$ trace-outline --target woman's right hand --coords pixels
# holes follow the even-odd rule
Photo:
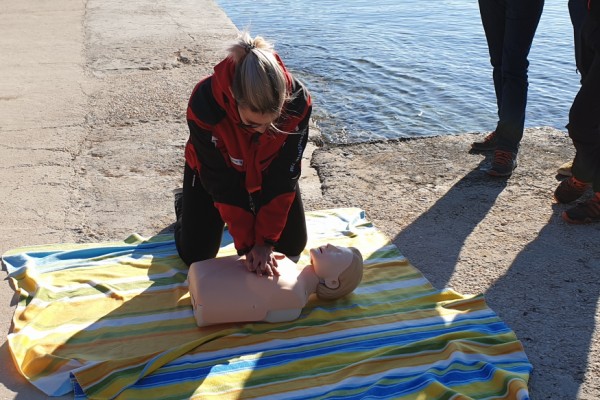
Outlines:
[[[273,247],[265,244],[266,245],[254,245],[250,252],[246,254],[245,264],[248,271],[255,272],[259,276],[267,275],[268,276],[279,276],[279,273],[277,269],[277,257],[273,251]]]

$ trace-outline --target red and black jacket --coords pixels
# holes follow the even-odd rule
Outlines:
[[[303,85],[289,74],[280,59],[276,57],[285,72],[289,90],[292,95],[291,100],[285,104],[280,117],[275,123],[276,127],[287,134],[268,130],[262,134],[242,128],[236,103],[230,91],[235,65],[228,57],[214,68],[214,73],[197,84],[188,103],[187,118],[190,133],[185,152],[186,163],[196,172],[205,190],[212,196],[214,203],[234,240],[234,245],[240,255],[248,252],[256,244],[276,244],[286,223],[288,213],[295,196],[297,182],[300,176],[302,156],[308,139],[308,124],[312,108],[310,95]]]

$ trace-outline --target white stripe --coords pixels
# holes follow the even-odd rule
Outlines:
[[[73,387],[70,378],[70,374],[85,365],[73,359],[62,366],[60,370],[52,373],[52,375],[44,376],[38,379],[30,380],[32,384],[45,393],[51,396],[60,396],[65,395],[73,391]],[[90,364],[86,362],[86,368]]]
[[[423,286],[427,286],[431,284],[427,279],[423,278],[416,278],[418,279],[402,280],[396,281],[379,284],[375,285],[367,286],[359,286],[353,292],[359,295],[370,294],[382,292],[390,290],[403,289],[414,287]]]
[[[387,257],[374,258],[370,258],[364,261],[364,265],[371,265],[380,263],[395,262],[405,262],[406,260],[405,256],[400,255],[399,256]]]

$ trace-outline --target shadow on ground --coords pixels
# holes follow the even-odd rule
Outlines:
[[[597,358],[590,350],[594,339],[596,308],[600,291],[598,276],[600,269],[600,227],[596,225],[574,226],[567,224],[560,219],[560,212],[565,206],[555,205],[553,214],[539,232],[529,232],[530,239],[516,255],[506,272],[491,282],[485,294],[487,303],[515,332],[523,344],[534,369],[530,383],[531,399],[592,399],[579,391],[587,370],[594,376],[596,367],[588,360]],[[461,260],[461,252],[468,238],[491,210],[500,194],[507,186],[506,180],[491,180],[478,169],[467,174],[430,208],[404,229],[392,241],[435,287],[442,288],[449,285]],[[454,283],[462,288],[456,290],[465,293],[473,293],[468,283],[469,271],[461,270],[458,276],[463,281]],[[482,258],[468,261],[495,267],[494,263]],[[496,247],[496,251],[502,251],[502,242],[488,244]]]
[[[527,355],[534,367],[532,378],[532,399],[593,399],[584,393],[579,393],[579,387],[583,383],[586,371],[595,369],[589,361],[595,327],[596,310],[600,289],[598,278],[600,270],[600,252],[597,241],[581,241],[581,248],[565,252],[565,229],[571,229],[584,238],[594,238],[588,234],[598,235],[598,230],[592,226],[573,227],[552,219],[526,247],[517,255],[506,274],[497,280],[485,294],[489,305],[511,326],[525,346]],[[549,244],[557,250],[553,257],[547,254]],[[513,307],[506,306],[513,303]]]
[[[506,179],[495,179],[491,181],[479,167],[470,172],[461,179],[441,198],[431,207],[397,235],[392,241],[401,251],[427,278],[435,287],[442,288],[447,286],[453,274],[465,242],[468,237],[487,215],[494,204],[498,196],[505,188],[507,184]],[[437,255],[435,265],[430,264],[431,254]],[[479,166],[486,165],[485,159]]]

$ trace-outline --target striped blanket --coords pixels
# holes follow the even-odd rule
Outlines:
[[[297,320],[277,324],[261,323],[230,324],[198,328],[194,322],[186,280],[187,268],[178,257],[171,234],[145,238],[134,235],[119,243],[50,245],[16,249],[3,254],[3,261],[20,295],[8,343],[17,369],[34,385],[48,395],[61,395],[74,391],[76,399],[218,399],[239,398],[292,399],[325,398],[352,399],[377,398],[418,399],[528,399],[527,381],[532,368],[515,334],[488,308],[482,296],[463,296],[449,290],[436,290],[366,218],[361,209],[349,208],[307,213],[309,248],[328,243],[359,248],[365,258],[364,280],[351,296],[332,302],[311,299]],[[219,255],[235,254],[229,237],[225,235]],[[308,264],[308,250],[298,262]]]

